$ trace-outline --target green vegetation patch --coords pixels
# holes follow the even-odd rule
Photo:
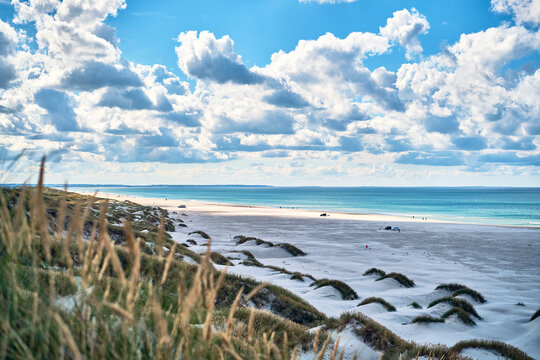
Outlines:
[[[412,303],[408,305],[416,309],[422,309],[422,307],[419,303],[415,301],[416,302],[412,302]]]
[[[445,321],[446,320],[437,317],[433,317],[428,315],[422,315],[414,318],[411,322],[414,323],[426,324],[427,323],[444,323]]]
[[[376,280],[376,281],[380,281],[387,278],[391,278],[397,281],[402,285],[408,288],[414,287],[415,285],[414,281],[410,279],[404,275],[400,273],[393,272],[383,276]]]
[[[382,270],[377,268],[371,268],[364,272],[363,276],[373,275],[384,276],[386,275],[385,271]]]
[[[539,309],[531,316],[530,321],[533,321],[540,316],[540,309]]]
[[[340,292],[343,300],[354,300],[359,299],[358,294],[349,286],[345,283],[338,280],[320,279],[313,282],[310,286],[316,286],[316,289],[326,286],[331,286]]]
[[[444,297],[439,299],[438,299],[431,302],[428,306],[428,308],[430,308],[440,303],[447,303],[451,305],[453,307],[461,308],[462,309],[466,312],[474,316],[480,320],[483,318],[476,312],[476,311],[473,305],[471,304],[466,300],[458,298],[450,297]]]
[[[445,320],[451,316],[455,314],[458,318],[461,321],[465,324],[471,326],[476,325],[475,321],[470,317],[469,313],[458,307],[453,307],[442,315],[441,319]]]
[[[217,252],[211,252],[210,254],[210,258],[212,261],[213,262],[219,265],[223,265],[234,266],[234,265],[231,261],[221,254]]]
[[[378,303],[385,307],[389,312],[395,312],[396,308],[391,304],[385,300],[379,297],[369,297],[361,301],[357,306],[361,306],[366,305],[372,303]]]
[[[188,235],[197,234],[198,234],[205,239],[209,240],[211,239],[210,235],[209,235],[205,232],[200,230],[196,230],[196,231],[189,232]]]

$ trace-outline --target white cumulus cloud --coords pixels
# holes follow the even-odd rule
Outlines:
[[[387,20],[387,24],[383,27],[380,27],[380,33],[384,36],[393,41],[398,41],[406,50],[406,55],[409,59],[416,55],[421,53],[423,49],[418,38],[419,35],[427,33],[430,27],[428,22],[424,15],[421,14],[413,7],[410,12],[406,9],[401,10],[394,12],[392,17]]]

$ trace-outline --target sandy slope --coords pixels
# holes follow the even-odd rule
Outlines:
[[[291,280],[289,276],[264,269],[239,265],[230,268],[230,272],[247,275],[263,281],[269,281],[297,293],[326,314],[336,316],[345,311],[360,311],[386,326],[404,338],[421,343],[439,343],[451,345],[463,339],[476,338],[500,340],[521,348],[534,358],[540,358],[540,318],[532,322],[527,321],[540,306],[540,229],[459,224],[379,215],[330,214],[327,218],[320,217],[318,212],[299,210],[205,204],[193,201],[186,201],[187,209],[178,209],[179,201],[130,197],[133,202],[162,206],[182,217],[188,226],[172,234],[175,240],[182,242],[189,238],[204,242],[198,235],[187,235],[192,230],[203,230],[212,236],[214,249],[223,253],[233,250],[248,249],[262,262],[313,275],[317,278],[339,279],[350,285],[360,297],[381,296],[397,308],[397,312],[388,312],[378,304],[356,307],[360,300],[344,301],[333,288],[326,287],[315,290],[309,286],[310,281]],[[468,298],[484,319],[477,321],[477,326],[467,326],[452,318],[442,324],[420,325],[410,323],[414,317],[423,314],[439,316],[451,307],[441,304],[427,310],[429,302],[450,293],[433,289],[439,284],[448,282],[462,283],[482,293],[487,299],[487,304],[478,304]],[[290,242],[309,254],[304,257],[292,257],[283,252],[249,243],[236,247],[233,237],[239,234],[258,237],[275,243]],[[404,288],[391,279],[376,281],[374,276],[361,276],[370,267],[378,267],[388,272],[395,271],[403,273],[416,282],[416,288]],[[385,225],[400,226],[401,233],[381,230]],[[413,301],[420,303],[424,308],[417,310],[408,305]],[[472,352],[476,358],[489,357],[487,352]],[[116,199],[128,199],[123,196],[109,195]],[[192,247],[201,252],[203,247]],[[515,306],[520,301],[526,306]]]

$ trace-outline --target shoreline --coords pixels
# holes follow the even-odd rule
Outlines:
[[[217,203],[198,200],[190,200],[172,199],[119,194],[106,192],[79,191],[67,190],[84,195],[92,195],[113,200],[130,201],[144,205],[158,206],[166,209],[171,212],[174,211],[190,211],[236,216],[268,216],[302,218],[320,218],[323,213],[327,214],[326,218],[355,221],[390,222],[431,224],[446,224],[480,226],[487,226],[505,228],[512,228],[536,230],[540,230],[540,226],[526,225],[512,225],[469,222],[465,222],[398,215],[371,213],[362,213],[336,212],[321,210],[299,209],[256,205]],[[178,208],[179,205],[185,205],[187,208]]]

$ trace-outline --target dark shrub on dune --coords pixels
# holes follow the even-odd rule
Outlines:
[[[395,312],[396,308],[391,304],[385,300],[379,297],[370,297],[363,300],[356,306],[361,306],[366,305],[372,303],[378,303],[385,307],[389,312]]]
[[[416,286],[415,285],[414,281],[404,275],[400,273],[393,272],[383,276],[375,281],[379,281],[387,278],[391,278],[397,281],[402,285],[408,288]]]
[[[208,234],[203,231],[199,230],[196,231],[195,231],[188,233],[189,234],[187,235],[198,234],[205,239],[210,240],[211,238]]]
[[[444,320],[440,318],[434,317],[427,315],[420,315],[422,316],[415,317],[412,321],[412,323],[444,323]]]
[[[313,282],[310,286],[316,285],[316,289],[321,287],[328,286],[332,286],[341,293],[343,300],[354,300],[359,299],[358,294],[349,286],[345,283],[338,280],[320,279]]]
[[[538,309],[531,317],[530,321],[534,321],[536,318],[540,317],[540,309]]]
[[[363,276],[374,275],[384,276],[386,275],[385,271],[382,270],[377,268],[370,268],[370,269],[365,272],[364,272]]]
[[[451,316],[455,314],[457,315],[458,319],[462,321],[464,324],[472,326],[477,324],[475,322],[466,311],[458,307],[453,307],[442,315],[441,319],[445,320]]]
[[[471,304],[467,301],[466,300],[452,297],[445,297],[438,299],[431,302],[428,306],[428,308],[432,307],[440,303],[447,303],[451,305],[453,307],[457,307],[462,309],[466,312],[476,317],[481,320],[482,318],[476,311],[473,305]]]

